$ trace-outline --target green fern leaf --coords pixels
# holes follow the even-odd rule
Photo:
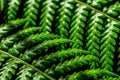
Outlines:
[[[113,17],[117,17],[119,20],[119,17],[118,17],[120,13],[120,9],[119,11],[120,6],[120,2],[118,1],[116,1],[116,2],[108,7],[105,6],[103,9],[103,13],[104,12]]]
[[[21,25],[25,23],[26,19],[16,19],[18,20],[13,20],[7,24],[4,24],[0,25],[0,38],[1,38],[6,35],[11,31],[17,28]]]
[[[21,3],[21,0],[11,0],[8,4],[9,7],[8,8],[7,15],[6,15],[8,19],[8,21],[15,20],[17,17],[17,13],[20,7],[19,7]]]
[[[70,20],[70,18],[72,14],[72,10],[74,5],[73,4],[73,0],[64,0],[66,1],[62,1],[60,5],[62,6],[58,9],[58,13],[57,20],[58,22],[56,24],[57,28],[56,32],[57,30],[58,34],[64,38],[67,38],[68,36],[68,32]]]
[[[39,68],[43,68],[44,65],[44,68],[48,68],[46,67],[56,63],[57,62],[62,62],[66,60],[68,58],[72,56],[79,56],[83,55],[92,54],[88,51],[77,49],[73,48],[75,49],[70,49],[59,51],[58,52],[47,55],[41,58],[41,56],[39,59],[35,61],[33,61],[33,65]]]
[[[35,71],[33,69],[29,67],[24,65],[24,66],[21,67],[19,73],[18,71],[16,80],[30,80],[31,77],[33,72]]]
[[[120,16],[120,1],[110,0],[53,0],[0,0],[0,80],[49,80],[47,79],[54,80],[111,80],[120,80],[120,53],[119,55],[120,49],[120,21],[119,22]]]
[[[101,80],[119,80],[120,78],[120,77],[117,78],[111,77],[107,78],[99,79]]]
[[[59,74],[61,76],[68,72],[69,72],[77,68],[79,68],[86,64],[88,64],[94,61],[96,61],[96,57],[91,55],[86,55],[88,56],[78,56],[73,59],[69,60],[70,61],[66,60],[65,62],[61,63],[59,63],[52,71],[54,72],[49,72],[50,70],[47,71],[46,73],[47,73],[52,76],[54,75],[58,76]],[[50,73],[51,74],[49,74],[49,73]]]
[[[24,11],[23,18],[27,18],[28,20],[25,25],[24,28],[26,28],[30,26],[35,26],[36,24],[37,17],[39,6],[41,0],[27,0],[25,3]]]
[[[112,0],[87,0],[87,3],[94,7],[100,9],[98,8],[102,8],[102,6],[106,5],[108,3],[112,2]]]
[[[3,63],[8,57],[8,56],[4,54],[0,54],[0,66],[4,64]]]
[[[17,68],[18,68],[18,64],[20,64],[20,62],[12,59],[9,59],[2,67],[0,70],[0,80],[10,80],[15,73]]]
[[[48,79],[44,76],[38,73],[35,73],[33,76],[33,80],[46,80]]]
[[[0,73],[1,77],[0,75],[1,80],[4,79],[2,80],[7,80],[12,78],[13,75],[15,75],[16,70],[18,67],[18,66],[22,64],[27,67],[27,69],[21,68],[20,67],[20,71],[19,74],[16,75],[25,75],[23,74],[25,73],[21,74],[22,71],[21,70],[25,71],[23,70],[28,71],[29,74],[29,71],[33,71],[32,72],[36,71],[40,73],[47,78],[52,80],[56,80],[55,79],[47,75],[47,74],[36,68],[30,64],[29,64],[18,58],[14,56],[9,53],[5,52],[1,50],[0,49],[0,54],[6,55],[10,57],[12,59],[8,59],[6,63],[2,66],[4,67],[0,69],[1,72]],[[7,71],[7,75],[6,73]]]
[[[52,32],[52,23],[54,19],[55,13],[56,7],[57,9],[57,4],[58,0],[54,1],[56,0],[52,1],[54,0],[47,0],[42,3],[42,7],[43,7],[41,11],[42,14],[40,16],[40,20],[41,20],[39,24],[40,24],[41,27],[43,32],[49,32],[47,33]]]
[[[118,45],[118,57],[117,55],[118,60],[117,67],[118,65],[117,71],[119,74],[120,70],[120,66],[119,68],[120,62],[120,42]],[[120,35],[119,38],[118,40],[120,40]]]
[[[16,56],[21,53],[19,52],[22,51],[25,49],[28,49],[26,48],[36,43],[46,40],[52,39],[59,38],[59,36],[53,34],[41,33],[42,34],[38,34],[32,35],[24,40],[25,41],[20,41],[19,43],[15,44],[14,44],[12,48],[10,48],[8,52],[9,52],[13,55],[17,55]]]
[[[76,72],[71,75],[69,75],[65,78],[69,78],[67,80],[71,79],[78,80],[79,79],[84,80],[88,79],[87,80],[93,79],[91,80],[97,80],[100,78],[98,77],[109,76],[118,77],[118,75],[113,73],[113,72],[108,71],[103,69],[94,69],[96,70],[92,69],[90,70],[86,70],[82,72],[83,71],[81,71],[77,73]],[[83,78],[83,76],[84,76],[84,77]]]
[[[6,38],[3,38],[1,41],[0,45],[0,49],[6,51],[14,44],[12,43],[18,42],[20,40],[26,38],[24,37],[28,37],[28,36],[37,32],[40,32],[41,28],[37,27],[29,27],[31,28],[27,28],[23,30],[18,31],[16,34],[11,35]]]
[[[2,11],[3,11],[5,4],[5,0],[0,0],[0,14],[1,12]]]
[[[74,14],[72,18],[72,20],[70,32],[71,36],[70,34],[70,39],[73,40],[77,40],[79,42],[79,46],[78,43],[76,43],[72,44],[72,47],[75,48],[81,48],[82,50],[83,46],[83,37],[85,36],[83,36],[85,32],[84,31],[85,27],[85,23],[87,19],[88,14],[88,10],[89,10],[87,7],[82,5],[76,4],[77,7],[76,8],[74,12]]]
[[[49,40],[42,42],[44,43],[39,44],[35,47],[30,50],[26,50],[24,54],[23,54],[21,58],[26,61],[31,61],[32,59],[33,58],[39,54],[43,51],[47,51],[48,49],[52,47],[61,45],[62,44],[73,42],[74,41],[72,41],[68,39],[64,39],[60,38],[60,39]]]
[[[102,35],[103,37],[101,41],[102,44],[100,48],[101,50],[100,57],[101,55],[101,60],[100,61],[102,65],[101,66],[102,68],[112,71],[113,61],[112,60],[114,57],[115,48],[113,47],[117,44],[116,43],[115,39],[117,39],[119,31],[119,29],[118,28],[120,24],[114,21],[110,21],[109,19],[109,23],[105,26],[105,30],[106,29]]]
[[[100,49],[100,42],[101,32],[103,29],[102,25],[103,26],[104,19],[103,21],[104,17],[103,15],[99,13],[91,12],[91,16],[92,15],[88,22],[89,22],[87,29],[87,36],[86,43],[86,47],[88,50],[89,51],[93,53],[93,56],[94,54],[97,58],[98,56],[98,61],[99,61]],[[99,62],[96,62],[95,64],[94,61],[92,65],[91,63],[91,68],[95,69],[95,68],[99,67]]]

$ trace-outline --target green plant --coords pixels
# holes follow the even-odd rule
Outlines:
[[[0,80],[56,80],[113,80],[120,80],[120,41],[120,32],[119,28],[120,24],[120,0],[114,1],[116,0],[0,0]]]

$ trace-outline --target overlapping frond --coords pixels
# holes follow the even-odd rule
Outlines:
[[[47,33],[52,32],[52,24],[54,20],[55,16],[54,18],[55,14],[55,10],[57,9],[58,5],[57,4],[58,0],[47,0],[42,3],[42,8],[41,12],[40,19],[41,20],[39,24],[40,24],[41,27],[43,32],[49,32]]]
[[[117,66],[118,64],[117,72],[120,73],[120,42],[116,44],[118,44],[118,52],[117,50],[118,54],[117,53],[118,56],[117,57],[118,61]],[[118,39],[119,41],[120,39],[120,35]]]
[[[49,69],[47,71],[47,68],[45,72],[50,75],[56,77],[54,78],[59,78],[59,76],[63,76],[71,71],[75,70],[76,69],[80,68],[84,65],[88,65],[87,64],[89,65],[91,62],[96,61],[96,57],[91,55],[88,55],[84,56],[78,56],[74,58],[70,59],[72,60],[67,60],[64,62],[62,63],[61,61],[58,65],[54,65]]]
[[[3,11],[5,4],[5,0],[0,0],[0,12]]]
[[[50,48],[52,47],[56,47],[62,44],[73,42],[74,41],[72,41],[68,39],[64,39],[60,38],[61,39],[56,39],[45,41],[40,44],[39,44],[33,48],[29,50],[26,50],[24,54],[23,56],[22,54],[22,59],[26,61],[31,61],[32,59],[33,58],[39,54],[43,53],[42,52],[42,51],[46,51]]]
[[[17,17],[17,13],[20,7],[19,7],[21,3],[21,0],[10,0],[8,4],[7,15],[6,14],[8,21],[15,20]]]
[[[101,32],[103,29],[104,16],[103,15],[99,13],[91,12],[91,16],[92,15],[89,20],[88,22],[87,31],[86,46],[86,47],[88,50],[88,51],[92,52],[92,54],[96,56],[98,58],[98,62],[92,64],[91,67],[91,68],[95,69],[95,68],[99,67],[99,62],[100,48]]]
[[[106,5],[107,4],[113,1],[114,0],[87,0],[87,3],[94,7],[99,9]]]
[[[8,56],[4,54],[0,54],[0,66],[2,66],[4,61],[8,58]]]
[[[84,46],[83,42],[84,38],[83,40],[84,36],[85,32],[84,33],[85,27],[85,25],[86,23],[89,10],[87,7],[82,5],[76,4],[77,8],[76,6],[75,9],[73,16],[72,17],[71,23],[72,21],[71,25],[70,34],[70,39],[73,40],[80,42],[78,43],[80,44],[76,43],[72,44],[72,47],[75,48],[83,48],[83,44]]]
[[[72,15],[72,10],[74,5],[72,4],[74,3],[73,0],[64,0],[66,1],[62,1],[60,4],[60,6],[58,10],[57,22],[56,25],[57,29],[56,30],[59,35],[64,38],[68,38],[68,32],[69,34],[68,29],[69,31],[70,18]]]
[[[0,70],[0,80],[11,80],[13,76],[14,75],[15,75],[17,67],[18,69],[18,64],[20,64],[20,62],[12,59],[8,59],[10,60],[6,60],[8,61],[4,64],[3,65],[1,69]]]
[[[120,1],[110,0],[0,0],[0,80],[49,80],[47,79],[54,80],[111,80],[119,80],[120,78],[120,29],[120,15],[119,17],[120,11]]]
[[[118,19],[120,19],[119,15],[120,13],[120,8],[119,10],[120,6],[120,1],[116,1],[116,2],[108,7],[106,5],[103,9],[103,12],[107,13],[109,15]]]
[[[35,26],[36,25],[37,17],[39,6],[41,0],[28,0],[25,2],[25,6],[23,12],[24,10],[23,18],[27,18],[28,20],[25,25],[24,28],[26,28],[30,26]]]
[[[100,54],[101,58],[100,62],[101,64],[101,68],[106,69],[112,71],[113,71],[113,67],[112,69],[113,65],[113,62],[115,50],[116,40],[118,36],[120,23],[110,20],[109,19],[105,26],[105,30],[102,35],[103,37],[101,41],[101,45],[102,44],[100,48],[101,49],[101,53]]]
[[[72,57],[84,55],[90,54],[92,54],[88,51],[77,49],[69,49],[65,50],[59,51],[55,53],[52,53],[41,58],[41,56],[37,61],[36,59],[33,63],[35,66],[41,68],[39,69],[44,69],[53,64],[55,64],[59,62],[63,62],[69,58]]]
[[[18,71],[16,80],[30,80],[31,77],[33,72],[35,71],[31,68],[25,65],[20,68],[19,69],[19,73]]]
[[[6,24],[1,24],[0,27],[0,41],[2,37],[6,35],[11,31],[19,27],[20,27],[20,25],[24,24],[26,20],[27,19],[16,19],[18,20],[13,20]]]
[[[39,73],[35,73],[34,75],[33,73],[33,80],[47,80],[47,78]]]
[[[42,34],[37,34],[29,36],[29,37],[24,40],[19,42],[19,43],[14,44],[12,48],[10,48],[8,52],[9,52],[14,55],[19,55],[21,50],[22,52],[23,50],[28,48],[30,46],[35,45],[33,44],[38,43],[45,40],[54,39],[60,37],[58,36],[53,34],[41,33]]]
[[[15,42],[19,42],[18,41],[27,37],[30,35],[34,34],[41,31],[41,28],[39,27],[29,27],[31,28],[27,28],[23,30],[18,31],[16,34],[14,34],[2,39],[0,45],[0,49],[3,50],[7,51]]]
[[[114,73],[107,70],[101,69],[92,69],[90,70],[86,70],[82,72],[83,71],[73,73],[73,74],[66,76],[66,78],[64,79],[71,80],[69,79],[78,80],[78,79],[85,80],[99,80],[97,79],[101,80],[102,79],[98,79],[106,76],[107,76],[107,79],[109,80],[108,78],[112,76],[113,77],[117,77],[118,80],[118,75]],[[111,80],[112,80],[112,78],[110,79]],[[104,80],[103,78],[102,80]],[[83,76],[84,76],[84,77],[83,78]]]

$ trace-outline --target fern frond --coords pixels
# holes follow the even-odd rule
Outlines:
[[[21,3],[21,0],[10,0],[10,3],[9,1],[8,6],[9,6],[7,10],[7,16],[6,14],[8,21],[15,20],[17,17],[17,13],[20,7],[19,7]]]
[[[83,5],[84,5],[89,8],[93,11],[98,12],[96,13],[101,13],[103,15],[107,18],[114,21],[119,22],[120,22],[120,21],[113,17],[112,17],[105,13],[91,6],[84,2],[76,0],[77,3]]]
[[[23,18],[19,19],[13,20],[7,23],[11,26],[18,27],[24,24],[24,22],[25,24],[28,19],[26,18],[21,19]]]
[[[26,37],[30,36],[30,35],[41,31],[41,28],[39,27],[29,27],[31,28],[27,28],[23,30],[18,31],[16,34],[11,35],[6,38],[4,38],[1,40],[0,47],[1,50],[7,51],[14,43],[19,41],[20,40],[25,38]]]
[[[46,40],[52,39],[59,38],[59,36],[53,34],[41,33],[42,34],[38,34],[32,35],[27,38],[23,41],[21,41],[18,43],[14,44],[12,48],[10,48],[8,52],[12,54],[12,55],[16,55],[16,56],[20,54],[20,51],[23,51],[24,49],[28,49],[26,48],[36,43]]]
[[[101,67],[101,68],[106,69],[112,71],[113,70],[112,66],[113,68],[113,61],[115,49],[116,42],[117,36],[118,38],[119,28],[118,28],[120,25],[120,23],[114,21],[108,20],[109,23],[106,24],[104,33],[102,35],[103,37],[101,41],[102,44],[100,48],[101,49],[101,53],[100,54],[101,58],[100,63],[102,64]]]
[[[25,61],[31,61],[32,59],[33,58],[39,54],[43,51],[47,51],[49,48],[61,45],[62,44],[63,44],[72,42],[74,42],[68,39],[64,39],[60,38],[60,39],[49,40],[42,42],[44,43],[39,44],[35,47],[31,49],[24,51],[26,52],[22,55],[21,59],[23,59]]]
[[[89,51],[78,49],[72,48],[74,49],[70,49],[59,51],[58,52],[47,55],[46,56],[41,58],[41,56],[38,60],[34,61],[33,65],[37,67],[39,67],[39,68],[44,66],[44,68],[48,68],[46,67],[56,63],[65,61],[66,59],[72,56],[75,56],[73,57],[78,56],[84,55],[91,54]]]
[[[64,38],[68,38],[68,33],[70,21],[70,17],[72,16],[72,10],[74,5],[72,4],[74,3],[73,0],[64,0],[66,1],[62,1],[60,4],[60,8],[58,10],[57,22],[58,21],[56,24],[57,29],[56,30],[59,35]]]
[[[116,78],[117,77],[113,78],[115,77],[111,77],[107,78],[103,78],[99,80],[120,80],[120,77]]]
[[[98,80],[99,78],[106,77],[107,78],[113,76],[114,77],[118,77],[120,76],[116,74],[107,70],[101,69],[93,69],[89,70],[86,70],[82,72],[82,71],[76,73],[76,72],[71,75],[68,75],[67,78],[66,76],[67,80],[72,80],[70,79],[75,80],[79,80],[77,79],[86,80]]]
[[[87,34],[86,43],[86,47],[88,50],[89,51],[93,53],[93,55],[97,57],[99,59],[96,61],[99,61],[100,49],[100,42],[101,38],[100,40],[101,34],[102,29],[103,31],[103,25],[104,19],[103,21],[104,17],[103,15],[99,13],[91,12],[92,16],[90,18],[88,22],[89,22],[88,26],[87,27]],[[99,63],[98,62],[94,63],[94,61],[91,65],[91,68],[94,69],[98,67],[99,67]]]
[[[120,44],[118,44],[120,39],[120,20],[119,22],[120,16],[120,1],[110,0],[52,0],[0,0],[0,80],[15,80],[13,79],[20,80],[49,80],[47,79],[54,80],[104,80],[108,79],[108,80],[112,79],[113,80],[120,79],[120,53],[119,55],[120,49]]]
[[[34,73],[36,74],[33,74],[32,78],[33,76],[33,80],[47,80],[47,78],[39,73]]]
[[[24,11],[22,12],[24,12],[23,17],[23,18],[27,18],[28,20],[25,25],[24,28],[26,28],[30,26],[35,26],[36,24],[37,17],[39,6],[41,0],[27,0],[25,3]]]
[[[16,19],[18,20],[13,20],[8,23],[9,24],[4,24],[0,25],[0,39],[11,31],[17,28],[21,25],[25,23],[26,19]]]
[[[108,3],[112,2],[114,0],[87,0],[87,3],[96,8],[100,9],[101,8]]]
[[[68,61],[69,60],[64,61],[66,62],[60,63],[57,65],[55,67],[52,71],[52,73],[49,69],[46,73],[47,73],[52,76],[55,75],[59,76],[57,75],[61,76],[64,75],[64,74],[69,72],[75,69],[82,67],[83,65],[90,64],[92,62],[97,60],[95,56],[89,55],[85,55],[87,56],[77,56],[74,58]]]
[[[120,73],[120,41],[118,44],[118,51],[117,49],[118,54],[117,58],[118,62],[117,64],[118,68],[117,69],[117,73]],[[118,40],[120,40],[120,35],[119,38]]]
[[[72,20],[70,32],[70,39],[73,40],[80,42],[78,43],[80,44],[76,43],[72,44],[72,48],[81,48],[82,50],[83,46],[83,37],[85,25],[86,19],[87,21],[88,11],[89,9],[85,6],[77,4],[76,3],[76,8],[72,17]]]
[[[15,80],[29,80],[33,77],[31,77],[34,71],[33,69],[25,65],[20,68],[18,74],[17,72],[17,76]]]
[[[10,74],[12,74],[13,72],[10,72],[10,71],[12,71],[13,67],[15,69],[14,67],[18,66],[22,64],[25,65],[33,69],[33,70],[35,70],[36,72],[40,73],[47,78],[51,80],[56,80],[54,78],[50,77],[50,76],[38,69],[33,66],[32,65],[20,59],[20,58],[18,58],[10,54],[10,53],[0,50],[0,54],[3,54],[6,55],[11,58],[11,59],[8,60],[8,62],[5,63],[5,66],[7,66],[11,68],[9,72],[10,72]],[[10,63],[14,63],[9,66],[8,62]],[[5,71],[9,71],[5,68]],[[4,69],[0,69],[0,70],[2,70],[2,71],[5,72],[3,71]],[[5,80],[4,78],[3,80]],[[7,76],[7,73],[6,76]],[[4,67],[4,65],[3,66]],[[15,65],[17,65],[15,66]],[[13,66],[11,67],[11,66]],[[14,70],[13,70],[14,71]],[[9,74],[8,74],[9,75]],[[15,74],[14,74],[15,75]],[[11,76],[11,75],[10,75]],[[8,79],[7,80],[8,80]]]
[[[0,70],[0,80],[11,80],[11,79],[13,76],[14,74],[15,76],[16,70],[18,68],[18,64],[20,64],[20,62],[13,59],[9,59],[3,66]]]
[[[3,10],[5,5],[5,0],[0,0],[0,14]]]
[[[119,7],[120,9],[120,1],[116,1],[116,2],[108,7],[105,6],[103,9],[103,12],[107,13],[109,15],[116,18],[116,17],[119,18],[118,15],[119,17],[120,12]]]
[[[8,57],[8,56],[4,54],[0,54],[0,66],[4,64],[3,63]]]
[[[49,32],[47,33],[52,32],[52,28],[50,27],[52,27],[52,23],[54,19],[55,13],[56,7],[57,9],[57,4],[58,0],[53,0],[55,1],[51,0],[47,0],[42,3],[42,8],[41,12],[42,14],[40,16],[40,20],[41,20],[39,24],[40,24],[41,27],[43,32]]]

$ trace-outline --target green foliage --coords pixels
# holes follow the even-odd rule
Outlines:
[[[17,76],[16,80],[30,80],[30,76],[31,78],[32,74],[34,71],[33,69],[29,67],[24,65],[25,66],[23,66],[20,68],[18,69],[20,70],[17,74]]]
[[[35,26],[36,24],[37,17],[39,6],[41,0],[28,0],[25,2],[24,11],[23,9],[24,15],[23,13],[23,18],[27,18],[28,19],[24,27],[25,28],[29,27],[30,26]]]
[[[119,80],[120,78],[120,23],[119,18],[120,20],[120,1],[110,0],[0,0],[0,80]]]
[[[69,32],[68,31],[70,22],[70,18],[72,15],[72,11],[74,4],[73,6],[74,1],[72,0],[64,0],[66,1],[62,1],[60,4],[60,6],[58,10],[57,23],[56,24],[57,30],[56,30],[59,35],[64,38],[68,38],[68,34]]]
[[[117,43],[115,39],[117,39],[119,31],[119,28],[118,28],[120,25],[118,22],[116,22],[108,20],[109,23],[106,24],[105,29],[105,30],[102,35],[103,37],[101,41],[102,44],[100,48],[101,49],[101,53],[100,54],[101,58],[100,62],[102,63],[101,68],[102,68],[112,71],[113,61],[115,49],[115,47],[114,47],[116,44]]]
[[[20,62],[12,59],[8,59],[10,60],[6,60],[8,61],[4,64],[3,65],[1,69],[0,70],[0,79],[3,80],[10,80],[16,72],[17,67],[18,69],[18,64],[20,64]]]
[[[19,8],[21,1],[22,0],[10,0],[8,4],[8,6],[7,15],[6,15],[8,19],[8,21],[15,20],[17,17],[17,13],[20,7]]]
[[[107,80],[110,76],[113,77],[117,77],[119,76],[107,70],[99,69],[92,69],[90,70],[86,70],[82,72],[82,71],[76,73],[76,72],[71,75],[66,76],[66,78],[64,79],[71,80],[69,79],[79,80],[77,79],[86,80],[92,80],[90,79],[94,80],[92,79],[97,80],[98,80],[98,79],[106,76],[107,78]],[[83,78],[83,76],[84,76],[84,77]]]
[[[104,16],[103,15],[99,13],[91,12],[91,16],[92,15],[89,20],[88,23],[89,23],[87,27],[87,36],[86,43],[87,41],[86,46],[86,47],[88,50],[89,51],[93,53],[93,55],[95,55],[98,59],[97,60],[98,62],[94,63],[92,63],[91,68],[95,69],[95,68],[99,67],[99,63],[100,48],[100,43],[101,31],[103,30],[103,26],[102,28],[103,24],[104,21],[103,20]]]
[[[84,65],[89,64],[93,61],[96,61],[96,57],[91,55],[86,55],[88,56],[78,56],[73,59],[72,59],[68,61],[69,60],[64,61],[66,62],[60,63],[54,68],[56,69],[53,69],[55,73],[52,74],[52,75],[56,73],[58,75],[64,75],[64,74],[73,70],[77,68],[79,68],[83,66]],[[51,74],[50,73],[50,75],[51,75]]]
[[[0,12],[3,11],[5,4],[5,0],[0,0]]]
[[[0,41],[2,37],[6,35],[11,31],[16,29],[21,26],[23,25],[21,24],[24,24],[26,20],[27,19],[16,19],[18,20],[13,20],[6,24],[1,24],[0,27]]]
[[[40,19],[41,20],[39,24],[40,24],[41,27],[43,32],[49,32],[47,33],[52,32],[52,22],[54,21],[55,11],[57,7],[57,4],[58,0],[47,0],[42,3],[42,8],[41,12]]]
[[[0,54],[0,67],[2,65],[6,58],[7,60],[8,56],[4,54]]]
[[[40,33],[42,34],[37,34],[29,36],[29,37],[24,40],[23,40],[18,43],[13,45],[13,47],[8,50],[8,52],[14,55],[18,55],[20,52],[21,51],[25,50],[23,49],[28,49],[26,48],[36,43],[38,43],[45,40],[53,39],[59,37],[57,36],[52,34]],[[41,45],[42,45],[42,44],[41,43]],[[44,44],[43,43],[43,45],[44,45]]]
[[[116,1],[116,2],[108,7],[105,6],[103,9],[103,11],[113,17],[115,17],[119,19],[119,17],[118,17],[120,13],[120,9],[119,11],[120,6],[120,2],[118,1]]]
[[[111,0],[86,0],[88,4],[89,4],[95,7],[96,8],[102,8],[102,6],[103,6],[113,1]]]
[[[79,42],[79,44],[77,43],[72,44],[72,47],[75,48],[83,48],[83,44],[84,46],[83,41],[84,36],[83,36],[85,32],[84,33],[85,25],[86,20],[87,22],[88,11],[89,9],[85,6],[77,4],[76,3],[76,7],[74,13],[72,17],[72,18],[71,22],[72,20],[70,31],[70,38],[71,40],[75,40]]]
[[[33,80],[46,80],[48,79],[44,76],[38,73],[35,73],[33,76]]]
[[[41,58],[41,57],[37,60],[33,61],[33,64],[37,67],[41,69],[43,69],[48,68],[46,67],[52,64],[56,64],[56,62],[62,62],[69,58],[69,57],[73,57],[78,56],[90,54],[90,52],[83,50],[77,49],[73,48],[75,49],[69,49],[60,51],[47,55],[46,56]]]
[[[14,34],[2,39],[0,45],[0,49],[5,50],[7,51],[14,43],[19,41],[20,40],[25,38],[32,34],[34,34],[41,31],[41,28],[39,27],[32,27],[22,30],[19,31],[15,34]]]

